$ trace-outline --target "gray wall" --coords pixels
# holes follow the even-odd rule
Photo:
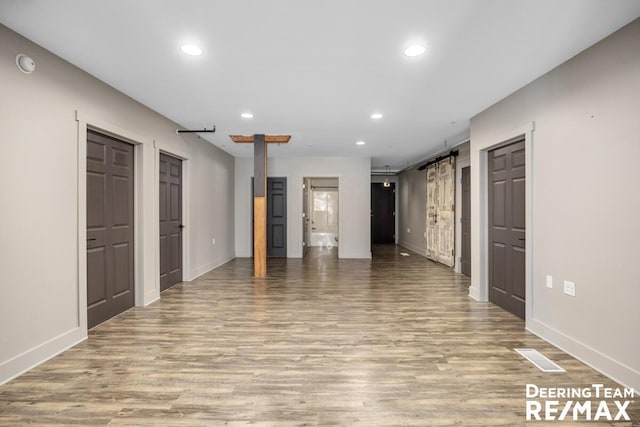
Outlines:
[[[414,168],[399,174],[397,195],[398,209],[397,213],[398,223],[398,244],[426,256],[426,239],[424,234],[426,230],[426,170],[420,171]],[[459,152],[456,158],[455,195],[456,205],[455,224],[455,260],[454,271],[460,272],[461,242],[461,229],[460,224],[461,212],[461,168],[470,165],[470,144],[466,142],[453,148]]]
[[[159,297],[158,268],[158,200],[157,161],[160,149],[185,158],[185,275],[188,280],[234,257],[234,159],[203,140],[181,138],[175,132],[177,125],[4,27],[0,25],[0,142],[2,149],[0,160],[0,270],[3,274],[0,289],[0,379],[1,383],[86,338],[86,238],[85,234],[86,204],[84,161],[86,126],[90,125],[123,137],[136,143],[136,221],[135,225],[136,305],[146,305]],[[14,64],[17,53],[25,53],[36,61],[36,71],[30,75],[22,74]]]
[[[348,158],[336,157],[314,158],[284,158],[276,157],[268,159],[267,175],[274,177],[287,177],[287,256],[291,258],[302,258],[302,186],[304,177],[339,177],[339,245],[338,253],[341,258],[371,258],[370,236],[370,158]],[[236,220],[235,225],[236,257],[252,257],[252,235],[251,178],[253,174],[253,158],[236,158],[235,183],[236,195],[235,202]]]
[[[426,171],[417,171],[417,167],[399,174],[398,179],[397,191],[399,216],[398,221],[398,244],[426,257],[426,239],[424,235],[426,231]]]
[[[531,163],[528,167],[527,178],[532,184],[530,197],[532,260],[528,307],[530,315],[526,322],[528,329],[624,384],[640,389],[640,270],[637,265],[640,258],[640,196],[638,170],[640,155],[640,19],[632,23],[473,118],[471,122],[472,218],[473,273],[471,295],[477,298],[482,296],[486,271],[480,256],[486,249],[484,237],[486,184],[481,170],[487,147],[501,142],[533,123]],[[576,282],[576,297],[563,295],[563,280]],[[554,286],[550,289],[545,286],[545,275],[553,275]]]

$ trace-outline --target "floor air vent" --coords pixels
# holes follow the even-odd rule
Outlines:
[[[410,254],[403,252],[401,252],[400,255],[403,256],[410,256]]]
[[[514,349],[515,351],[528,360],[542,371],[544,372],[555,373],[566,372],[566,370],[562,368],[558,365],[536,350],[534,349]]]

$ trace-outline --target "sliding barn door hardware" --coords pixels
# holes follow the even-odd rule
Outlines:
[[[200,130],[196,130],[180,129],[176,130],[177,135],[178,134],[185,133],[215,133],[216,129],[216,128],[215,124],[212,128],[213,129],[207,129],[205,128]]]

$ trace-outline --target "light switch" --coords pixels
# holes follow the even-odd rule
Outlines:
[[[547,275],[546,278],[546,287],[549,288],[553,288],[553,279],[551,275]]]

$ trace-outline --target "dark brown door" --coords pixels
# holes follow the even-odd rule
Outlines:
[[[88,328],[92,327],[126,310],[134,305],[134,165],[134,147],[117,139],[88,130],[87,151],[87,288]]]
[[[470,204],[471,200],[470,195],[470,167],[462,168],[462,201],[461,208],[462,212],[461,225],[461,235],[462,239],[461,244],[461,273],[469,277],[471,276],[471,225],[470,221],[471,217],[471,208]]]
[[[371,183],[371,240],[372,244],[395,244],[395,183],[390,183],[390,187],[384,187],[384,183]]]
[[[161,153],[159,170],[160,174],[159,195],[160,243],[160,287],[162,291],[182,281],[182,231],[183,227],[182,220],[182,160]]]
[[[267,256],[272,257],[287,257],[287,232],[286,234],[287,220],[286,210],[287,208],[287,181],[286,177],[267,178]]]
[[[525,315],[525,182],[525,150],[524,139],[488,152],[489,188],[489,296],[491,301],[523,319]]]

